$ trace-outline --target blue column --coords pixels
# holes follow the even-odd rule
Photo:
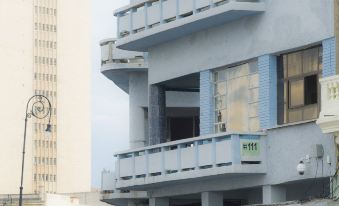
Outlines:
[[[202,71],[200,74],[200,135],[203,135],[210,134],[214,133],[214,115],[215,117],[214,109],[213,90],[212,76],[213,74],[211,70],[205,70],[207,71]]]
[[[323,77],[327,77],[331,76],[336,75],[336,41],[335,37],[324,40],[322,43],[323,47]]]
[[[260,129],[266,129],[271,128],[277,125],[277,57],[272,55],[265,55],[258,58],[259,85],[259,107]]]

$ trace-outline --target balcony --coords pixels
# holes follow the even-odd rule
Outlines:
[[[104,170],[102,173],[101,178],[101,196],[102,194],[101,201],[113,205],[128,205],[128,201],[131,200],[143,201],[148,199],[147,192],[141,191],[117,190],[115,184],[116,184],[115,179],[115,174],[112,172]]]
[[[140,0],[114,12],[118,19],[118,42],[117,47],[122,49],[136,51],[147,51],[147,48],[168,41],[202,30],[219,25],[250,15],[261,13],[265,11],[265,3],[261,0],[177,0]]]
[[[110,79],[122,89],[126,92],[128,92],[129,84],[128,72],[143,72],[147,71],[148,66],[146,57],[147,58],[146,54],[142,52],[127,51],[116,48],[116,39],[105,39],[100,42],[101,50],[101,71],[106,77]]]
[[[257,175],[266,173],[266,156],[265,152],[266,148],[265,134],[261,133],[247,134],[240,134],[227,133],[223,134],[207,136],[185,139],[127,151],[114,155],[117,157],[116,166],[116,186],[118,189],[139,190],[144,190],[150,187],[158,187],[164,184],[177,183],[191,181],[196,181],[200,178],[214,178],[221,176],[234,176]]]
[[[321,110],[317,124],[320,126],[324,133],[328,133],[339,132],[339,75],[328,77],[327,77],[320,80],[321,88]]]

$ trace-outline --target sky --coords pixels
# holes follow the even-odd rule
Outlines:
[[[91,91],[92,99],[91,105],[92,141],[92,186],[96,188],[100,188],[101,176],[101,172],[103,169],[114,170],[114,161],[113,154],[118,151],[128,149],[129,126],[128,95],[118,88],[115,84],[100,73],[101,56],[99,42],[103,39],[116,37],[116,20],[113,14],[114,10],[128,4],[129,0],[91,0],[91,28],[92,34],[91,41],[92,73]]]

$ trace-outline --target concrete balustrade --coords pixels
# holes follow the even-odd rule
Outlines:
[[[117,159],[116,168],[117,188],[129,188],[168,181],[217,175],[222,174],[261,173],[265,173],[265,147],[264,134],[260,133],[252,134],[238,134],[228,133],[230,134],[212,135],[175,141],[137,149],[116,154]]]
[[[181,31],[174,36],[178,35],[182,32],[179,28],[182,24],[193,23],[198,23],[187,28],[187,32],[192,31],[192,32],[213,26],[245,16],[265,11],[265,3],[261,0],[187,0],[183,1],[179,0],[141,0],[134,2],[127,6],[116,10],[114,14],[117,18],[117,35],[119,39],[123,39],[128,36],[135,36],[135,34],[143,34],[140,36],[127,40],[127,42],[133,41],[157,34],[165,35],[164,31],[177,28]],[[138,42],[135,46],[121,47],[121,48],[129,50],[138,50],[148,42]],[[213,24],[206,22],[202,24],[201,20],[213,21]],[[166,41],[167,37],[165,37],[158,39],[162,41]],[[157,29],[160,25],[168,25],[163,28]],[[143,33],[146,31],[153,31],[150,33]],[[212,20],[214,17],[216,21]]]
[[[127,64],[131,65],[130,67],[131,69],[134,63],[135,68],[136,67],[144,67],[145,61],[144,56],[145,58],[145,54],[142,52],[127,51],[116,48],[116,39],[112,38],[113,39],[107,39],[103,40],[100,42],[101,50],[101,65],[103,66],[106,64],[113,64],[111,63],[118,64]]]
[[[339,132],[339,75],[335,75],[335,76],[326,77],[320,80],[321,88],[321,111],[317,123],[325,133]]]

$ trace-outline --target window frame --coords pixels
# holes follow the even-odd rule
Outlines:
[[[322,64],[323,49],[321,45],[317,45],[311,47],[282,54],[278,58],[278,69],[277,73],[278,81],[278,125],[288,124],[290,123],[301,122],[318,118],[320,110],[321,104],[321,91],[319,80],[322,75]],[[316,74],[317,82],[317,103],[305,105],[305,78]],[[303,55],[305,51],[318,48],[318,63],[316,71],[309,71],[304,73],[304,60]],[[291,103],[291,82],[300,81],[298,80],[303,80],[303,85],[304,89],[303,91],[304,95],[303,100],[303,104],[298,105],[294,106]],[[302,52],[301,65],[302,70],[300,75],[289,76],[288,71],[288,56],[298,52]],[[316,105],[317,107],[317,117],[311,119],[305,118],[304,110],[312,108]],[[290,112],[295,112],[300,110],[302,113],[301,120],[294,121],[290,119]],[[284,57],[287,58],[285,61]],[[286,96],[287,99],[285,99],[285,94]]]

